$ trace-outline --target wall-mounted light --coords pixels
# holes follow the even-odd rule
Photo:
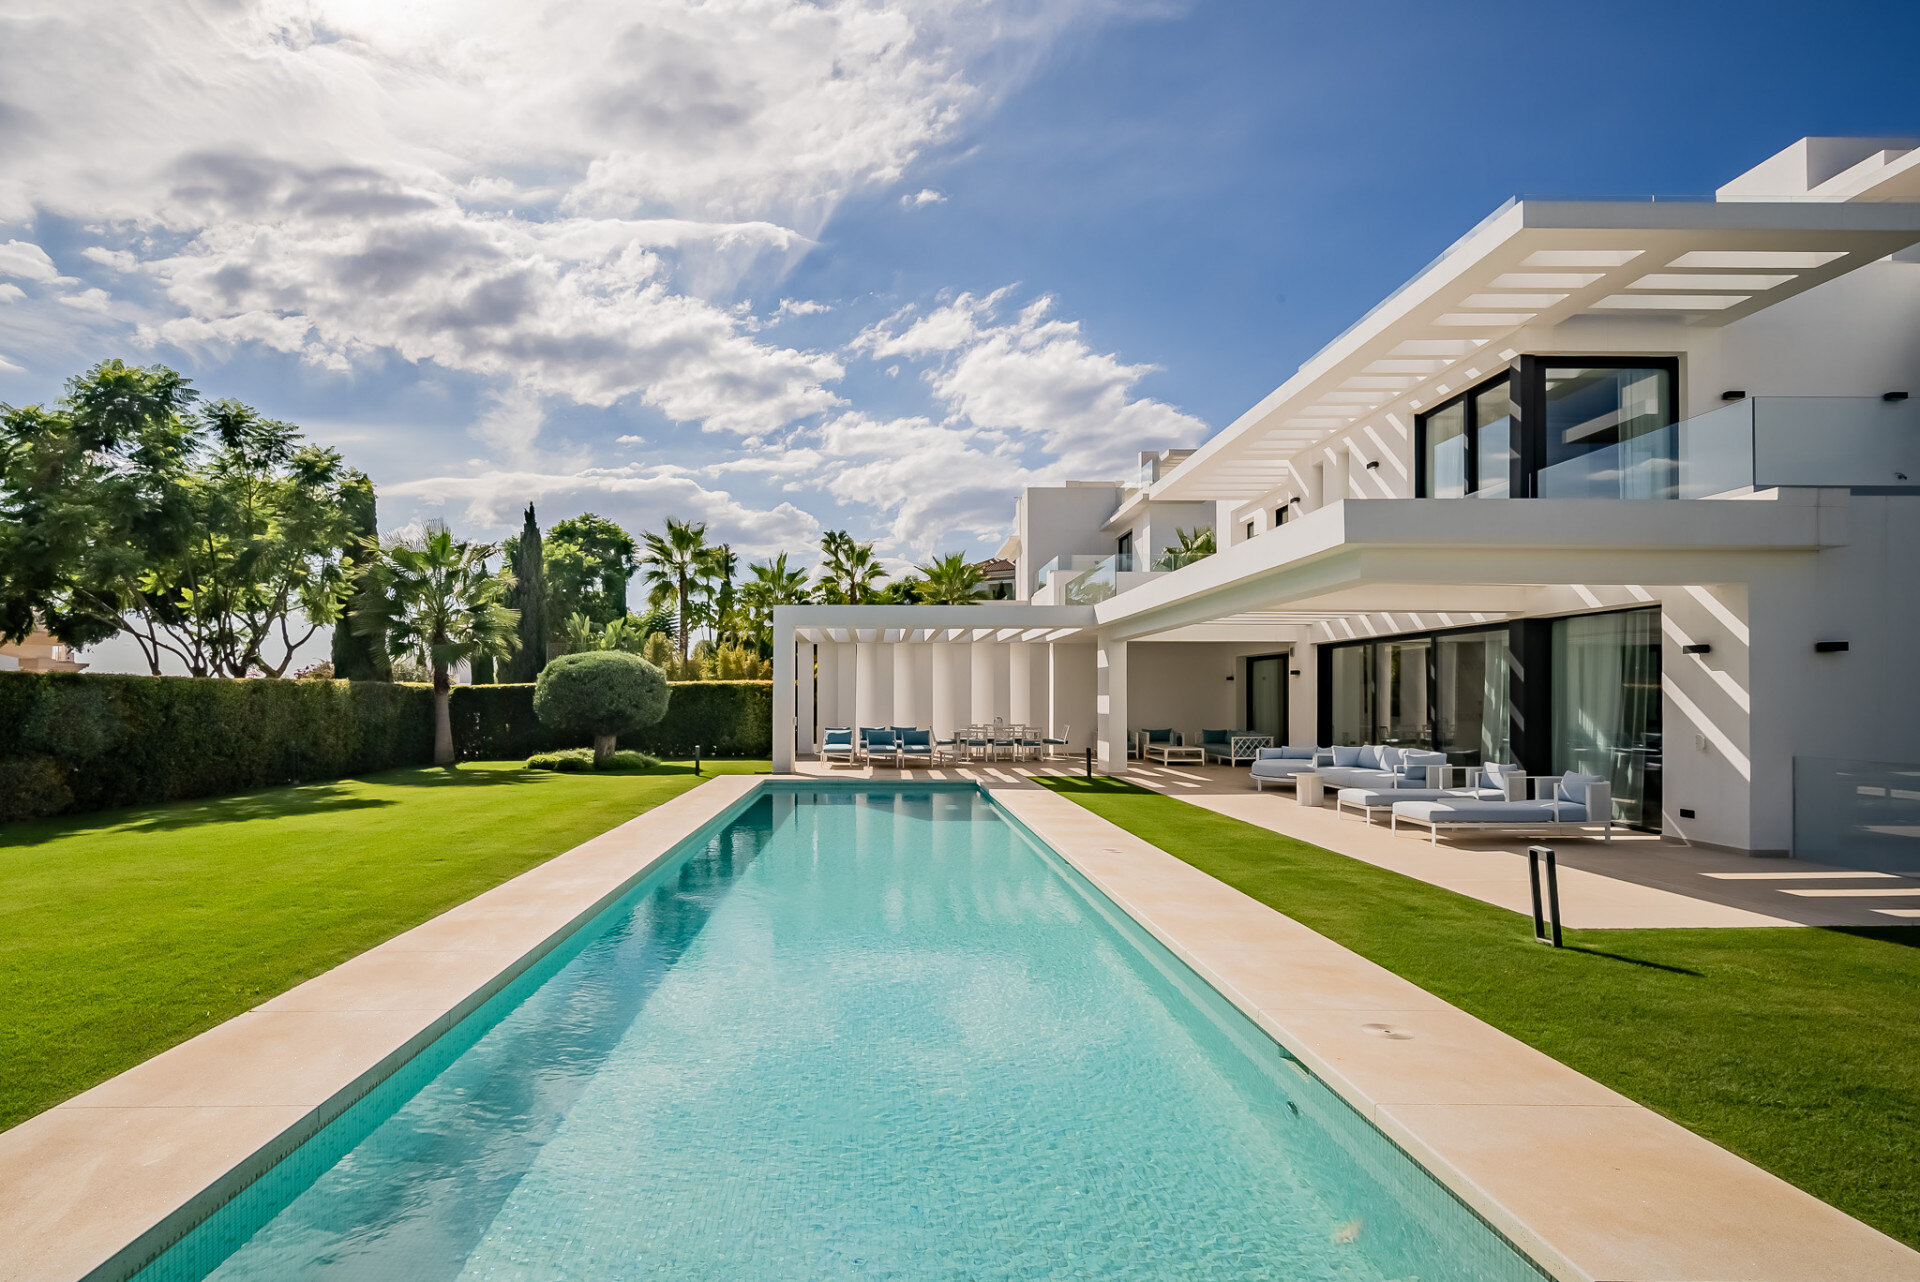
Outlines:
[[[1290,671],[1290,675],[1296,677],[1302,675],[1301,670],[1295,669]]]
[[[1709,643],[1694,643],[1683,645],[1681,653],[1691,655],[1701,655],[1711,653],[1713,646]]]
[[[1904,401],[1909,398],[1909,393],[1905,391],[1885,392],[1881,398],[1886,402],[1893,402]]]
[[[1722,401],[1735,401],[1746,399],[1748,394],[1744,389],[1731,389],[1724,391],[1721,395]]]
[[[1368,461],[1365,466],[1366,470],[1371,471],[1378,470],[1380,466],[1380,461],[1376,459]]]
[[[1816,653],[1832,653],[1847,652],[1849,648],[1849,642],[1844,640],[1828,640],[1816,642],[1814,648]]]

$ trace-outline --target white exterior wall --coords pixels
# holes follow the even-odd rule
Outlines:
[[[1108,555],[1115,547],[1102,528],[1121,502],[1122,490],[1118,485],[1091,484],[1025,489],[1015,510],[1020,547],[1016,565],[1015,599],[1029,600],[1035,588],[1034,577],[1039,568],[1057,556],[1079,554]]]
[[[1095,647],[1089,643],[1062,643],[1047,645],[1050,674],[1048,689],[1050,702],[1048,728],[1051,735],[1069,738],[1068,752],[1080,753],[1095,740],[1097,710]]]
[[[1202,729],[1241,729],[1245,721],[1245,657],[1278,653],[1284,646],[1259,642],[1166,642],[1136,641],[1130,647],[1130,716],[1133,729],[1169,727],[1182,731],[1189,742],[1197,742]],[[1290,705],[1295,691],[1289,689]]]

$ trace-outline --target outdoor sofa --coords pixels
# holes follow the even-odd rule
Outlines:
[[[1222,729],[1203,729],[1200,733],[1199,746],[1206,762],[1221,762],[1233,766],[1256,760],[1258,750],[1270,744],[1271,736],[1251,732]]]
[[[1443,785],[1447,764],[1445,754],[1437,751],[1401,748],[1389,745],[1361,745],[1323,749],[1314,770],[1328,789],[1362,788],[1375,789],[1415,788],[1438,788]]]
[[[1392,805],[1392,828],[1396,833],[1401,823],[1428,828],[1431,843],[1436,844],[1442,829],[1505,830],[1515,829],[1561,831],[1600,827],[1604,841],[1611,842],[1612,810],[1610,783],[1598,775],[1569,772],[1564,775],[1527,777],[1533,795],[1532,799],[1486,800],[1461,798],[1445,800],[1399,800]]]
[[[1371,823],[1374,810],[1390,810],[1394,804],[1404,801],[1500,801],[1519,799],[1525,778],[1518,765],[1510,763],[1488,763],[1481,766],[1464,768],[1464,784],[1456,787],[1347,787],[1338,789],[1335,799],[1336,812],[1359,811],[1366,822]],[[1455,767],[1447,767],[1443,773],[1450,776]]]
[[[1323,750],[1313,746],[1284,746],[1259,748],[1249,770],[1257,791],[1262,791],[1266,783],[1293,785],[1296,774],[1314,771],[1316,762]]]

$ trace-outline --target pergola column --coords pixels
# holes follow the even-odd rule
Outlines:
[[[970,642],[936,642],[931,647],[931,721],[936,734],[949,734],[968,723],[971,717],[970,690],[971,663]]]
[[[818,728],[822,731],[829,726],[837,727],[846,724],[840,717],[840,677],[839,644],[824,640],[817,645],[818,678],[817,683]],[[824,733],[816,736],[816,744],[824,741]]]
[[[811,754],[816,744],[815,727],[816,687],[816,648],[813,642],[801,640],[795,646],[796,752]]]
[[[1096,754],[1101,772],[1109,774],[1124,774],[1127,770],[1127,740],[1129,724],[1127,642],[1111,640],[1103,636],[1096,641]]]
[[[838,674],[837,725],[852,728],[857,725],[857,688],[858,674],[857,647],[852,641],[836,644]]]
[[[772,767],[775,773],[789,773],[793,767],[795,732],[795,638],[791,623],[782,619],[776,608],[773,629],[773,670],[771,727],[772,749]]]
[[[977,724],[990,724],[998,717],[1005,717],[1006,647],[1003,643],[976,640],[971,647],[971,683],[970,696],[971,718]]]
[[[889,647],[879,642],[862,640],[856,643],[857,668],[856,679],[855,728],[882,726],[892,724],[892,689],[893,665]]]
[[[919,694],[915,663],[917,646],[903,640],[890,645],[892,702],[891,725],[916,726],[920,724],[923,711]]]
[[[1007,644],[1008,664],[1008,720],[1019,725],[1031,725],[1035,723],[1033,695],[1034,676],[1033,647],[1028,643],[1016,641]]]

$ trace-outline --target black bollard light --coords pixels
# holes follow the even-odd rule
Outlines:
[[[701,772],[701,749],[700,745],[696,744],[694,749],[693,760],[693,772],[698,776]]]
[[[1085,763],[1086,778],[1090,781],[1093,777],[1093,766],[1094,750],[1092,746],[1088,746],[1085,750]]]

